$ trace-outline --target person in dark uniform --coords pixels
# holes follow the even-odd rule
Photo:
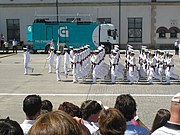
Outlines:
[[[175,43],[174,42],[175,50],[175,55],[179,55],[179,47],[180,43],[178,39],[177,39]]]

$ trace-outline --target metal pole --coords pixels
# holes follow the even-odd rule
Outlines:
[[[57,19],[57,24],[59,22],[58,15],[58,0],[56,0],[56,7]]]
[[[101,24],[99,24],[99,47],[101,44]]]
[[[121,49],[121,0],[119,0],[119,46]]]

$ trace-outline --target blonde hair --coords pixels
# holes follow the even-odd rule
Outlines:
[[[71,116],[64,112],[59,110],[60,111],[55,111],[40,115],[34,125],[31,128],[28,133],[28,135],[82,135],[82,132],[80,126]]]

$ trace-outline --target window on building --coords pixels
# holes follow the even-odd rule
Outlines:
[[[177,38],[177,31],[173,29],[174,30],[171,30],[170,34],[170,38]]]
[[[166,33],[169,33],[169,31],[166,27],[162,26],[158,28],[156,32],[157,33],[159,33],[159,38],[166,38]]]
[[[7,26],[7,40],[9,41],[14,39],[14,38],[18,41],[20,41],[20,23],[19,19],[8,19],[6,20]]]
[[[159,34],[159,38],[166,38],[166,31],[164,30],[160,30]]]
[[[98,23],[104,24],[111,23],[111,18],[97,18],[97,22],[100,22]]]
[[[142,42],[142,18],[128,18],[128,42]]]
[[[170,38],[177,38],[177,33],[180,33],[180,29],[177,27],[171,27],[169,30],[170,34]]]

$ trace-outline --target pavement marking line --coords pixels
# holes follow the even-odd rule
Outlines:
[[[0,96],[25,96],[33,94],[35,94],[43,96],[62,96],[67,97],[65,96],[70,96],[75,97],[73,96],[78,96],[82,97],[87,96],[87,95],[87,94],[49,94],[35,93],[0,93]],[[166,94],[130,94],[134,97],[172,97],[176,94],[168,94],[170,95]],[[88,96],[94,97],[107,96],[107,97],[110,96],[118,96],[122,94],[88,94],[88,95]]]

